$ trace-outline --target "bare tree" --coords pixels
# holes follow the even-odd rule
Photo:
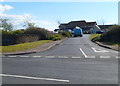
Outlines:
[[[35,27],[35,23],[29,21],[25,21],[24,24],[26,24],[22,26],[25,27],[30,28]]]
[[[105,20],[103,18],[101,21],[102,25],[105,25]]]

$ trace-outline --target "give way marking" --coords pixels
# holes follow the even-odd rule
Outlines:
[[[94,48],[92,47],[92,48],[94,51],[95,52],[110,52],[105,50]]]
[[[4,74],[0,74],[0,76],[6,77],[10,77],[21,78],[29,79],[40,80],[47,80],[54,81],[65,82],[69,82],[69,80],[56,79],[50,78],[43,78],[33,77],[27,76],[15,75]]]

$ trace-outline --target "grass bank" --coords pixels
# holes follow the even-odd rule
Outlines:
[[[102,34],[91,34],[90,39],[91,41],[95,41],[99,40],[99,39],[101,35]]]
[[[52,40],[40,40],[42,41],[31,42],[27,43],[23,43],[9,46],[0,46],[0,52],[12,52],[16,51],[25,50],[29,49],[34,48],[43,44],[48,43]]]

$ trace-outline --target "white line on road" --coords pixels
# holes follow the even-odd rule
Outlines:
[[[85,57],[87,57],[87,55],[85,54],[81,48],[80,49],[81,53],[82,52]]]
[[[33,56],[33,58],[41,58],[41,56]]]
[[[45,80],[56,81],[65,82],[69,82],[69,80],[56,79],[48,78],[43,78],[33,77],[27,76],[15,75],[4,74],[0,74],[0,76],[9,77],[22,78],[30,79],[41,80]]]
[[[97,58],[94,56],[88,56],[85,58]]]
[[[98,51],[94,48],[93,47],[91,48],[95,51],[93,52],[108,52],[108,51],[100,49],[98,49]]]
[[[119,56],[116,56],[116,58],[120,58]]]
[[[19,56],[22,57],[30,57],[28,56]]]
[[[56,56],[45,56],[45,58],[54,58]]]
[[[74,58],[82,58],[80,57],[71,57]]]
[[[100,56],[100,58],[110,58],[110,56]]]
[[[58,56],[58,58],[68,58],[70,57],[64,56]]]

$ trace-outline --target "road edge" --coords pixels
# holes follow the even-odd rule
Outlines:
[[[115,50],[119,52],[120,50],[120,48],[116,46],[111,46],[98,41],[93,42],[100,46],[105,48]]]

